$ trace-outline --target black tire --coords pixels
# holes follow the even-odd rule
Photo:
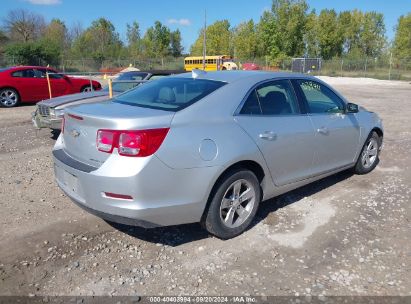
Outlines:
[[[379,157],[380,149],[382,142],[382,140],[377,133],[373,131],[369,135],[364,145],[358,158],[355,166],[353,169],[354,173],[359,175],[366,174],[370,172],[375,169],[379,162]],[[367,157],[367,151],[371,151],[370,146],[371,145],[375,147],[371,150],[376,149],[375,153],[375,159],[368,152],[368,161],[373,160],[369,163],[366,162]]]
[[[210,197],[210,201],[201,221],[202,226],[210,233],[221,239],[227,239],[235,237],[245,231],[251,223],[257,211],[261,198],[261,192],[260,185],[257,178],[253,172],[245,169],[238,170],[229,172],[223,176],[215,187]],[[243,199],[233,199],[241,195],[234,196],[236,186],[240,187],[238,193],[243,195]],[[247,193],[254,196],[250,199],[245,199]],[[231,207],[223,208],[223,200],[224,198],[224,206],[228,205]],[[232,217],[232,225],[230,224],[231,220],[230,214]],[[223,216],[228,221],[224,222]]]
[[[81,92],[82,93],[86,92],[90,92],[91,90],[91,86],[87,85],[89,86],[86,86],[82,87]]]
[[[9,108],[18,106],[20,103],[20,96],[16,89],[9,88],[2,88],[4,89],[0,89],[0,106],[3,107]]]

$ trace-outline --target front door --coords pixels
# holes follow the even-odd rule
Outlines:
[[[314,139],[316,148],[314,168],[317,174],[324,173],[351,164],[355,161],[356,153],[358,149],[360,137],[360,127],[355,114],[345,114],[345,102],[328,87],[318,82],[311,80],[296,80],[295,83],[298,89],[300,89],[305,100],[309,116],[313,124],[316,134]]]
[[[291,84],[288,80],[278,80],[263,83],[250,92],[236,120],[239,124],[250,136],[256,143],[263,155],[272,176],[275,184],[279,186],[294,182],[308,177],[313,174],[312,169],[314,154],[314,140],[315,134],[312,124],[308,115],[301,114],[299,106]]]

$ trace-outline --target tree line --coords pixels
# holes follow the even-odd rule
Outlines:
[[[158,20],[141,35],[139,23],[135,21],[131,24],[127,24],[126,42],[122,41],[113,24],[107,18],[100,18],[92,22],[90,26],[84,30],[80,24],[75,24],[69,28],[61,19],[53,19],[47,24],[42,16],[25,10],[20,9],[10,11],[3,21],[3,30],[0,30],[0,40],[2,47],[0,51],[19,64],[38,64],[39,60],[57,66],[62,59],[93,59],[99,64],[108,59],[132,58],[136,59],[151,58],[161,58],[169,56],[180,57],[183,51],[181,34],[179,30],[172,31]]]
[[[207,46],[207,53],[216,54],[230,54],[239,59],[247,60],[266,57],[273,64],[294,57],[320,57],[324,59],[331,59],[337,57],[346,57],[354,59],[358,59],[366,57],[375,58],[392,52],[396,58],[411,59],[411,13],[400,17],[397,24],[395,37],[392,44],[387,40],[383,14],[375,12],[363,12],[358,10],[344,11],[338,13],[332,9],[323,9],[318,13],[314,10],[310,10],[305,0],[274,0],[271,9],[264,12],[257,24],[251,19],[232,28],[228,20],[217,21],[206,28]],[[191,47],[191,53],[195,55],[202,55],[204,29],[201,29],[196,41]]]
[[[283,60],[295,57],[318,57],[329,59],[338,57],[356,59],[365,58],[375,58],[392,54],[395,58],[411,60],[411,12],[399,17],[395,30],[395,36],[392,42],[387,40],[383,14],[372,11],[366,12],[356,10],[337,12],[332,9],[324,9],[319,12],[310,10],[306,0],[273,0],[271,9],[262,13],[258,22],[251,20],[232,26],[228,20],[219,20],[206,27],[206,38],[207,55],[228,54],[240,60],[249,60],[262,59],[272,64],[277,64]],[[48,24],[43,16],[26,10],[11,10],[4,18],[0,30],[0,53],[13,58],[17,64],[37,64],[39,59],[52,65],[57,65],[63,59],[93,59],[100,64],[108,59],[136,59],[140,60],[182,56],[184,52],[181,33],[178,29],[173,31],[158,20],[142,34],[138,21],[127,24],[126,41],[122,41],[119,34],[109,19],[101,18],[93,21],[90,26],[84,29],[79,23],[68,27],[61,19],[52,19]],[[204,29],[200,29],[198,37],[189,50],[191,55],[202,55]]]

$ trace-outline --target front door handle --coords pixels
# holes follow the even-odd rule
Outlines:
[[[317,129],[317,132],[321,134],[328,135],[329,131],[328,128],[324,127],[321,127]]]
[[[277,134],[273,133],[275,132],[270,131],[266,131],[266,132],[259,134],[259,137],[262,139],[267,140],[271,140],[271,141],[276,139],[277,138]]]

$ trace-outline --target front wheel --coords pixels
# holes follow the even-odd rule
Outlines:
[[[257,211],[261,198],[261,192],[258,180],[254,173],[248,170],[241,169],[225,175],[220,182],[216,185],[216,189],[212,195],[210,203],[203,217],[202,224],[208,232],[222,239],[228,239],[237,236],[246,230],[251,223]]]
[[[86,86],[82,88],[81,91],[82,92],[89,92],[93,91],[91,86]]]
[[[381,144],[381,139],[376,132],[372,132],[367,139],[364,145],[360,155],[354,168],[354,172],[357,174],[366,174],[372,171],[377,165],[379,161],[379,155]]]
[[[17,106],[20,102],[20,97],[17,91],[13,89],[10,88],[0,89],[0,105],[4,107],[13,107]]]

